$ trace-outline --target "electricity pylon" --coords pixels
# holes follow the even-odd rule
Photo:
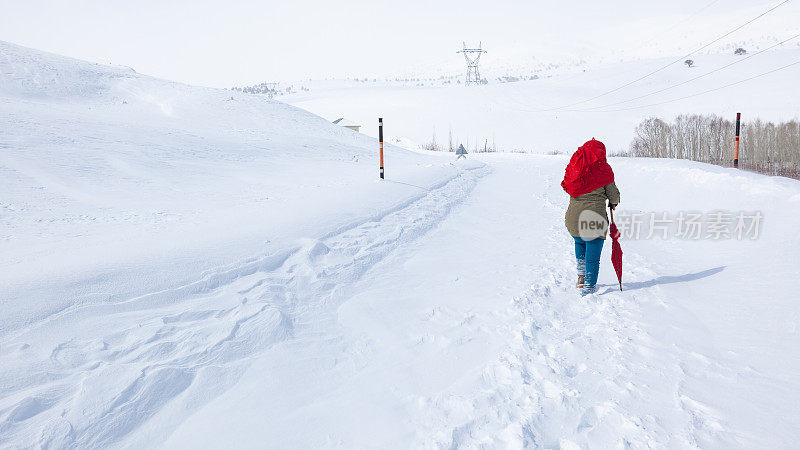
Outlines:
[[[463,42],[463,50],[456,52],[459,53],[463,53],[467,64],[466,85],[475,84],[480,84],[481,80],[478,66],[479,64],[480,58],[483,53],[487,53],[487,51],[483,50],[480,41],[478,48],[467,48],[465,42]]]

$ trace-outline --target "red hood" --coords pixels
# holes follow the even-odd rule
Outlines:
[[[606,159],[606,148],[602,142],[592,139],[579,148],[573,155],[565,171],[565,175],[561,185],[567,193],[573,197],[578,197],[608,184],[614,181],[614,174]]]

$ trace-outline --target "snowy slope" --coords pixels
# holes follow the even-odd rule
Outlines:
[[[771,50],[743,61],[731,53],[694,56],[696,66],[690,69],[682,64],[676,64],[637,83],[588,102],[575,104],[607,92],[674,61],[676,57],[629,61],[577,70],[572,73],[557,70],[540,74],[544,78],[502,84],[492,79],[488,85],[400,86],[382,83],[321,82],[317,84],[306,83],[312,90],[283,97],[284,101],[332,119],[343,116],[368,124],[373,111],[380,110],[385,119],[389,136],[409,139],[420,145],[430,143],[435,135],[439,146],[447,146],[449,133],[470,148],[494,142],[501,151],[521,150],[535,153],[572,152],[574,145],[569,138],[602,137],[611,152],[627,150],[637,125],[645,118],[655,116],[670,119],[679,114],[713,113],[733,119],[741,111],[744,120],[789,120],[800,116],[800,108],[795,100],[796,80],[800,74],[800,64],[740,85],[684,100],[653,106],[639,107],[676,99],[739,81],[800,60],[800,51],[793,40],[779,50]],[[672,86],[737,61],[742,61],[725,69],[675,88],[631,102],[616,104]],[[368,127],[364,131],[369,134],[376,131]]]
[[[377,142],[296,108],[252,96],[182,85],[135,74],[129,69],[95,65],[0,42],[0,149],[2,197],[0,255],[0,332],[2,395],[0,399],[0,442],[87,445],[109,444],[137,427],[126,412],[135,402],[110,415],[98,402],[129,395],[123,386],[103,384],[108,378],[155,391],[137,395],[148,409],[159,410],[154,402],[168,402],[168,392],[187,380],[181,373],[145,363],[138,330],[143,323],[129,316],[142,309],[177,308],[175,322],[210,316],[185,305],[199,295],[248,274],[274,266],[308,241],[377,218],[418,198],[428,188],[459,179],[460,170],[447,159],[420,156],[389,146],[386,157],[389,177],[404,181],[377,183]],[[240,327],[238,313],[228,324],[219,316],[212,317],[212,329],[191,352],[202,359],[218,339]],[[83,340],[99,338],[109,352],[108,366],[83,360],[94,346]],[[90,371],[101,381],[91,384],[104,393],[83,392]],[[288,332],[280,326],[262,333],[282,336]],[[80,416],[52,422],[67,410]],[[94,414],[108,415],[117,426],[98,420]],[[161,343],[155,353],[172,354]],[[260,339],[248,347],[258,350]],[[116,345],[134,345],[126,351]]]
[[[298,234],[315,236],[362,219],[419,195],[419,187],[395,183],[376,184],[377,145],[374,140],[330,124],[312,114],[255,96],[187,86],[137,75],[129,69],[101,66],[0,43],[0,143],[2,250],[0,254],[0,302],[5,313],[0,335],[71,305],[123,299],[196,280],[204,271],[284,249]],[[445,181],[457,173],[451,166],[391,147],[387,151],[388,173],[424,187]]]
[[[525,445],[544,448],[790,448],[800,437],[800,371],[796,269],[789,263],[800,250],[793,233],[800,199],[800,182],[683,161],[613,159],[624,211],[761,211],[765,221],[758,240],[624,239],[626,291],[619,292],[604,249],[600,294],[581,299],[575,291],[573,245],[562,224],[567,198],[558,185],[567,156],[519,155],[473,155],[455,164],[449,156],[387,149],[387,181],[376,181],[375,140],[332,125],[313,114],[256,96],[191,87],[142,76],[125,69],[93,65],[2,43],[0,47],[0,163],[2,196],[0,259],[0,447],[236,448],[519,448]],[[558,139],[570,150],[587,138],[578,121]],[[386,128],[401,131],[399,115]],[[498,115],[517,120],[509,110]]]

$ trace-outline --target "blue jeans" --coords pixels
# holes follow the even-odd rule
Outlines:
[[[577,264],[578,275],[585,275],[584,286],[584,292],[595,292],[596,286],[599,270],[600,259],[604,240],[600,238],[596,238],[588,241],[581,238],[573,236],[575,243],[575,252]]]

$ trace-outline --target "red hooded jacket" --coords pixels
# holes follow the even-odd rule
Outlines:
[[[606,159],[606,149],[603,143],[593,138],[578,149],[573,155],[565,171],[565,175],[561,185],[570,196],[577,197],[614,182],[613,171]]]

